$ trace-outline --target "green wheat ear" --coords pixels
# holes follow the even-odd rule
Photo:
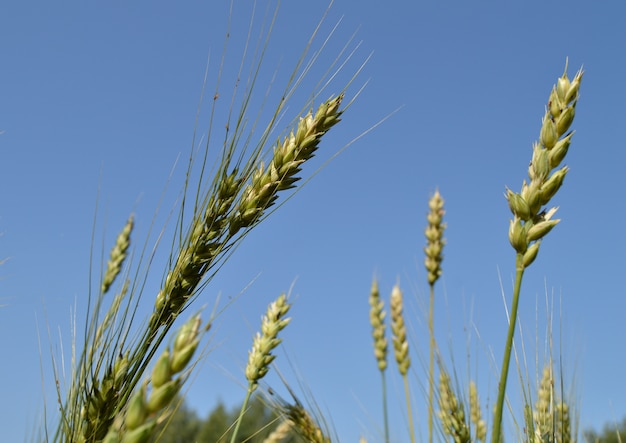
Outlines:
[[[552,90],[542,122],[539,141],[534,143],[532,159],[528,170],[529,182],[523,181],[521,192],[515,193],[509,189],[506,190],[506,197],[514,217],[510,222],[509,237],[512,246],[522,257],[522,265],[527,268],[536,258],[541,240],[560,220],[552,219],[558,208],[542,209],[547,205],[560,188],[569,169],[566,165],[555,171],[567,154],[574,131],[568,131],[574,119],[583,72],[579,70],[572,81],[567,77],[567,63],[565,71]]]
[[[443,429],[444,433],[452,437],[456,443],[470,443],[470,433],[466,418],[465,411],[462,403],[458,399],[452,388],[449,375],[442,369],[440,374],[439,387],[439,408],[440,406],[439,416]]]
[[[508,373],[513,345],[522,282],[525,269],[532,264],[537,256],[542,238],[549,233],[560,220],[552,218],[557,211],[557,207],[545,208],[560,188],[568,170],[567,166],[559,167],[569,148],[573,134],[569,129],[573,121],[579,96],[579,90],[584,71],[579,70],[572,81],[567,77],[567,61],[565,71],[551,91],[542,123],[539,140],[533,146],[533,153],[528,172],[529,182],[523,181],[521,192],[515,193],[509,189],[506,190],[506,197],[513,216],[509,226],[509,240],[516,252],[516,274],[511,305],[508,330],[505,344],[493,422],[492,443],[500,443],[502,438],[502,425]]]
[[[107,292],[117,276],[119,275],[123,263],[127,256],[127,252],[130,245],[130,235],[134,226],[134,218],[132,214],[128,220],[122,231],[118,236],[115,244],[111,252],[101,286],[101,291],[103,294]]]
[[[372,283],[369,300],[370,308],[370,323],[372,327],[372,333],[374,341],[374,353],[377,361],[378,367],[380,371],[385,371],[387,367],[387,360],[388,344],[385,335],[385,321],[384,321],[386,314],[384,308],[384,301],[381,299],[378,287],[378,283],[375,279]]]
[[[425,261],[425,266],[428,272],[428,281],[431,286],[438,280],[442,272],[441,265],[443,258],[443,247],[445,243],[443,236],[446,225],[443,221],[443,215],[445,214],[444,205],[444,201],[438,189],[429,200],[429,212],[427,217],[428,225],[425,231],[425,236],[427,240],[427,245],[424,250],[426,256]]]

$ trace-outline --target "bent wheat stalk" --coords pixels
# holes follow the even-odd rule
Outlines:
[[[227,127],[223,149],[209,181],[204,175],[210,169],[207,163],[209,148],[214,150],[214,142],[207,140],[204,159],[199,161],[200,176],[196,184],[190,178],[195,156],[191,154],[172,250],[149,316],[139,329],[134,322],[139,302],[149,274],[138,267],[133,281],[126,276],[122,289],[104,312],[100,312],[105,293],[110,291],[128,253],[128,237],[133,225],[132,216],[115,245],[101,283],[92,317],[87,323],[84,340],[86,344],[72,369],[70,385],[64,396],[58,388],[61,417],[52,441],[96,442],[102,440],[125,412],[131,399],[136,398],[148,367],[154,359],[178,316],[187,308],[243,238],[278,206],[279,197],[298,184],[304,164],[314,156],[324,135],[341,120],[345,86],[326,100],[318,101],[328,82],[353,54],[342,51],[310,93],[304,110],[291,126],[291,131],[282,133],[271,146],[270,136],[277,131],[277,123],[284,114],[286,103],[302,85],[303,80],[319,56],[319,50],[309,60],[305,59],[320,26],[315,30],[285,87],[276,106],[255,145],[251,148],[256,120],[249,134],[244,133],[251,97],[269,40],[275,16],[267,34],[261,33],[239,110],[234,109],[236,86],[227,121],[233,116],[232,134]],[[248,35],[247,45],[255,38]],[[55,371],[57,382],[61,379]],[[213,108],[211,122],[215,116]]]

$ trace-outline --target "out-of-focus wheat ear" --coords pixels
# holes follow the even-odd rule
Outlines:
[[[482,415],[480,403],[476,385],[474,381],[471,381],[469,385],[469,395],[470,415],[470,419],[475,428],[475,434],[476,440],[484,442],[486,440],[487,432],[486,422],[483,420]]]
[[[126,279],[121,289],[114,297],[110,306],[96,330],[92,344],[89,349],[89,355],[88,360],[93,362],[94,352],[99,352],[98,350],[102,348],[105,344],[103,342],[103,338],[112,325],[120,309],[123,300],[128,292],[130,282]]]
[[[468,443],[471,441],[469,427],[467,423],[463,405],[457,398],[451,386],[450,378],[443,369],[440,374],[439,387],[439,405],[440,407],[439,416],[444,433],[452,437],[456,443]]]
[[[386,314],[384,310],[384,302],[380,296],[377,280],[374,277],[371,288],[369,300],[370,308],[370,321],[372,328],[372,333],[374,340],[374,352],[381,375],[382,389],[383,414],[385,438],[385,443],[389,443],[389,426],[387,402],[387,395],[385,371],[387,367],[388,342],[385,333],[386,326],[384,321]]]
[[[143,382],[140,388],[133,393],[126,408],[118,413],[116,418],[117,426],[111,426],[105,439],[110,441],[133,442],[146,442],[152,437],[157,425],[167,419],[169,415],[168,408],[180,390],[186,379],[186,375],[175,376],[183,371],[189,363],[198,345],[201,334],[207,330],[207,326],[201,330],[201,320],[199,315],[194,315],[180,328],[175,337],[173,346],[166,348],[157,359],[152,371],[150,379]],[[119,425],[121,419],[123,424]]]
[[[269,370],[269,366],[276,356],[271,353],[282,341],[278,337],[278,333],[287,326],[291,318],[284,318],[291,306],[288,302],[285,294],[281,294],[278,299],[269,305],[266,315],[262,319],[261,333],[257,333],[253,342],[253,347],[249,353],[249,357],[245,372],[252,391],[256,389],[259,380],[265,376]]]
[[[399,371],[403,378],[408,421],[410,438],[412,443],[415,443],[415,430],[413,420],[413,414],[411,406],[409,380],[407,375],[411,362],[409,354],[408,340],[407,338],[406,327],[403,316],[403,295],[398,284],[393,287],[390,299],[391,311],[391,326],[393,337],[394,352]]]
[[[409,354],[408,340],[407,338],[406,327],[403,316],[403,294],[398,285],[395,285],[392,290],[390,299],[391,311],[391,326],[393,337],[394,353],[400,374],[404,376],[407,374],[410,367],[411,362]]]
[[[315,443],[331,443],[330,437],[326,436],[321,428],[306,410],[299,403],[294,405],[287,405],[285,412],[293,424],[293,429],[303,438],[308,442]]]
[[[563,400],[557,403],[555,410],[555,431],[556,435],[554,440],[558,443],[572,443],[575,441],[575,437],[572,432],[572,427],[569,406]]]
[[[443,258],[443,247],[445,243],[443,236],[446,225],[443,221],[443,216],[445,213],[444,206],[444,201],[437,189],[429,201],[429,212],[427,217],[428,225],[425,230],[425,236],[427,240],[427,244],[424,250],[426,256],[425,261],[425,266],[428,272],[428,281],[431,286],[438,280],[442,272],[441,265]]]
[[[546,436],[552,436],[554,432],[553,423],[554,386],[554,385],[552,364],[547,364],[544,368],[537,394],[537,400],[535,404],[534,411],[535,431],[537,436],[541,436],[542,440]]]
[[[130,245],[130,237],[134,224],[134,218],[132,214],[123,229],[118,236],[115,244],[111,252],[104,275],[101,286],[101,293],[103,294],[107,292],[117,276],[119,275],[123,262],[127,256],[127,252]]]
[[[112,424],[115,417],[115,412],[119,405],[119,398],[118,393],[126,382],[129,364],[128,353],[117,357],[113,365],[107,368],[101,378],[93,376],[84,376],[90,378],[89,383],[85,380],[85,386],[81,387],[81,403],[80,410],[76,411],[78,424],[72,431],[72,438],[84,439],[84,441],[99,441],[106,435]]]
[[[374,354],[376,358],[379,370],[384,372],[387,367],[387,357],[388,347],[387,340],[385,336],[385,323],[384,321],[386,314],[384,310],[384,301],[381,299],[377,282],[375,278],[372,283],[369,300],[370,308],[370,321],[372,328],[372,333],[374,341]]]
[[[293,428],[293,422],[288,419],[284,419],[264,440],[263,443],[280,443],[284,441],[290,434]]]

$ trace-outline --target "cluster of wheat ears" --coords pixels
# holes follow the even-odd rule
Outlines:
[[[317,90],[289,131],[271,143],[270,138],[284,110],[284,103],[294,94],[318,53],[309,60],[304,52],[269,122],[254,148],[243,149],[247,100],[229,126],[231,131],[210,180],[204,177],[209,168],[202,164],[199,183],[185,185],[184,199],[177,225],[177,235],[158,293],[152,296],[152,310],[138,330],[136,314],[139,300],[150,296],[142,293],[145,281],[130,272],[130,241],[135,219],[131,216],[117,238],[102,276],[99,291],[92,296],[82,352],[75,352],[68,387],[57,391],[60,414],[56,430],[44,430],[46,441],[73,442],[138,443],[156,440],[179,402],[179,395],[199,359],[197,351],[213,319],[204,320],[196,313],[177,331],[172,330],[175,321],[192,303],[242,239],[278,206],[280,196],[297,187],[303,165],[313,157],[326,133],[337,124],[350,103],[345,103],[346,86],[324,101]],[[430,199],[426,230],[425,264],[430,291],[429,327],[428,440],[453,438],[455,442],[486,441],[489,431],[492,443],[501,443],[505,396],[523,274],[537,256],[542,239],[559,221],[549,203],[562,184],[568,168],[561,165],[574,134],[569,129],[574,117],[583,71],[568,79],[567,68],[550,93],[538,141],[534,145],[527,178],[518,193],[507,189],[506,196],[513,216],[509,227],[509,240],[514,249],[516,276],[509,324],[492,421],[488,426],[475,383],[470,383],[467,391],[456,389],[440,358],[434,334],[434,288],[442,272],[444,240],[444,200],[438,191]],[[534,443],[572,443],[576,437],[568,404],[555,391],[554,373],[551,361],[545,368],[534,402],[528,402],[521,439]],[[244,374],[248,387],[239,418],[233,425],[232,442],[237,442],[238,429],[250,398],[272,366],[281,331],[289,325],[290,299],[283,293],[267,307],[259,331],[253,339]],[[293,431],[309,442],[331,442],[333,433],[297,399],[272,403],[279,418],[266,442],[279,442]],[[401,287],[394,286],[389,302],[393,354],[405,386],[409,437],[413,443],[417,439],[410,400],[409,370],[411,366]],[[375,357],[382,377],[384,441],[390,442],[385,374],[388,367],[387,312],[375,280],[369,298]],[[249,84],[256,82],[257,70],[252,69]],[[339,56],[333,69],[341,69],[343,61]],[[55,372],[57,382],[66,375]]]

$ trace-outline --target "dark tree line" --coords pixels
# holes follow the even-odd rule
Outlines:
[[[590,430],[584,431],[585,443],[626,443],[626,418],[623,418],[621,423],[607,424],[603,427],[602,431]]]
[[[232,433],[232,427],[239,415],[240,406],[228,409],[220,402],[205,418],[201,418],[182,401],[179,407],[172,415],[167,426],[162,427],[162,432],[158,433],[153,442],[166,443],[229,443]],[[249,404],[248,410],[244,416],[238,434],[238,441],[249,443],[262,443],[267,436],[273,431],[280,421],[273,412],[260,397],[254,397]],[[302,439],[294,435],[282,441],[284,443],[303,443]]]

